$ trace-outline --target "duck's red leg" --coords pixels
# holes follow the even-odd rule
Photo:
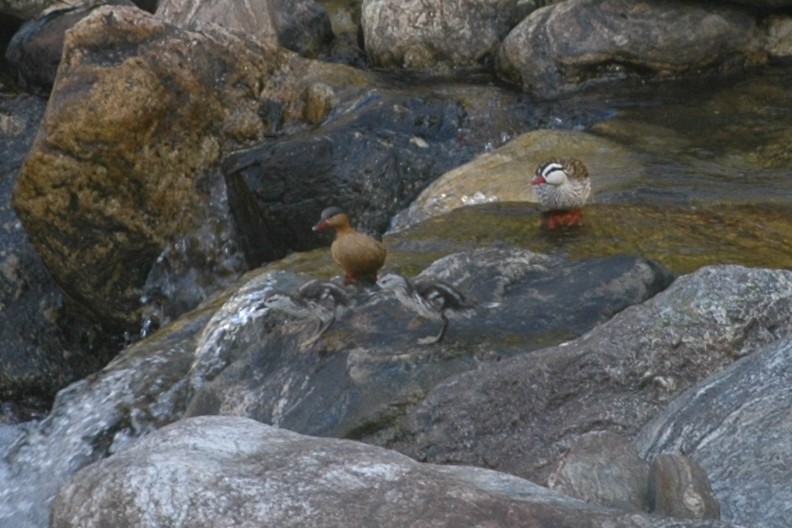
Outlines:
[[[550,211],[543,214],[542,221],[542,226],[549,229],[553,229],[559,226],[583,226],[582,212],[580,208],[579,208],[567,211]]]

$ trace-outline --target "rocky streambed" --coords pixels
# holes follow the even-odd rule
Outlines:
[[[595,1],[442,3],[368,0],[361,2],[240,2],[224,13],[198,1],[37,6],[0,5],[0,11],[25,22],[9,45],[0,111],[3,248],[0,270],[3,422],[0,426],[0,524],[11,526],[436,526],[783,527],[789,525],[792,433],[787,410],[792,321],[792,167],[788,136],[792,113],[786,32],[789,3],[775,0],[754,4]],[[350,305],[315,343],[317,322],[263,309],[260,301],[272,290],[291,291],[311,279],[338,276],[324,238],[310,231],[321,208],[342,204],[360,227],[382,232],[389,252],[385,270],[446,280],[476,301],[473,317],[451,321],[442,342],[427,346],[418,340],[437,331],[437,322],[421,321],[384,290],[349,286]],[[528,179],[538,163],[555,154],[584,159],[595,186],[580,229],[543,230]]]

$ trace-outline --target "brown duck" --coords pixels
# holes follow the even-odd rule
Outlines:
[[[329,228],[334,228],[336,235],[331,247],[331,254],[338,265],[345,273],[344,283],[350,283],[360,281],[375,282],[378,270],[383,266],[387,253],[385,245],[379,240],[358,231],[353,228],[346,213],[340,207],[330,207],[322,211],[320,221],[313,227],[313,231],[319,231]]]

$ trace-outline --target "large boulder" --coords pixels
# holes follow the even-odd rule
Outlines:
[[[523,90],[545,98],[552,98],[578,89],[583,85],[597,80],[619,78],[632,73],[644,78],[659,78],[716,69],[723,71],[764,61],[761,34],[753,17],[740,9],[693,2],[662,2],[622,0],[569,0],[536,10],[511,31],[499,48],[496,67],[499,75],[520,85]]]
[[[215,169],[226,152],[262,139],[267,127],[258,113],[263,99],[279,105],[283,127],[301,124],[306,88],[322,78],[351,90],[365,78],[346,67],[307,61],[279,47],[244,39],[217,26],[193,33],[165,23],[136,8],[98,8],[67,33],[63,60],[40,132],[15,184],[14,206],[36,250],[67,297],[90,319],[114,329],[127,330],[136,327],[141,316],[141,293],[153,291],[152,297],[169,293],[158,290],[157,278],[173,275],[180,277],[178,310],[170,310],[170,316],[189,308],[234,277],[244,268],[227,208],[224,182]],[[155,263],[159,269],[149,275]]]
[[[699,522],[632,514],[594,507],[509,475],[470,467],[442,467],[418,463],[391,451],[346,440],[311,438],[242,418],[226,417],[202,417],[178,422],[146,438],[124,452],[83,469],[62,488],[54,504],[52,528],[87,528],[103,526],[140,526],[227,527],[237,526],[322,527],[355,526],[399,527],[416,526],[486,526],[490,527],[535,526],[609,528],[725,528],[730,525],[716,521]]]
[[[535,6],[535,2],[526,2],[515,0],[465,0],[457,2],[445,2],[441,0],[364,0],[362,8],[361,19],[366,51],[371,63],[377,66],[426,70],[444,68],[480,66],[487,61],[491,62],[493,55],[504,36]]]
[[[684,453],[699,462],[706,472],[715,493],[719,500],[722,518],[742,525],[781,528],[789,525],[790,505],[792,501],[792,470],[787,462],[792,456],[792,415],[788,412],[792,379],[792,341],[787,337],[765,347],[735,363],[723,371],[690,388],[641,429],[636,440],[643,456],[651,457],[665,453]],[[768,312],[777,312],[781,307],[767,305]],[[775,331],[786,330],[782,325]]]
[[[788,334],[792,326],[792,272],[742,268],[738,266],[712,266],[677,279],[669,288],[639,306],[628,308],[576,340],[480,367],[477,371],[454,376],[435,387],[422,402],[407,413],[402,437],[382,443],[417,459],[438,463],[471,464],[503,470],[539,483],[545,483],[553,462],[579,435],[602,430],[634,434],[684,390],[737,360]],[[724,472],[733,471],[729,466],[722,466]],[[709,472],[704,459],[697,458]],[[711,475],[716,486],[718,475]]]
[[[524,250],[485,248],[453,254],[436,261],[419,275],[452,283],[477,303],[474,317],[451,321],[442,342],[429,346],[419,344],[418,339],[437,334],[440,322],[427,321],[417,326],[414,313],[385,292],[349,294],[358,301],[315,345],[306,345],[316,331],[316,320],[309,318],[280,327],[266,339],[260,338],[260,323],[251,320],[231,334],[226,324],[233,315],[248,313],[251,294],[248,287],[228,301],[227,314],[205,330],[192,370],[187,415],[214,414],[242,415],[306,434],[375,439],[391,438],[397,432],[399,419],[438,383],[461,372],[576,337],[633,304],[642,302],[667,286],[672,277],[664,269],[642,259],[619,257],[569,262]]]

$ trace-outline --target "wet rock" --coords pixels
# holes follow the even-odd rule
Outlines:
[[[137,326],[141,317],[140,296],[145,292],[156,296],[168,293],[150,280],[149,274],[158,259],[171,259],[162,267],[186,271],[186,290],[200,293],[185,305],[189,309],[202,299],[200,292],[213,291],[231,281],[244,267],[232,221],[228,216],[224,182],[215,170],[224,153],[261,139],[266,129],[259,115],[261,98],[279,104],[284,128],[300,126],[305,88],[327,77],[340,94],[354,90],[365,76],[343,66],[307,61],[278,47],[243,39],[215,25],[199,33],[181,30],[134,8],[99,8],[68,32],[62,64],[42,128],[21,171],[14,194],[14,205],[34,247],[67,297],[89,319],[123,331]],[[167,269],[154,274],[166,276]]]
[[[458,374],[437,385],[420,404],[406,413],[402,437],[384,444],[417,459],[431,462],[479,465],[505,471],[544,484],[558,455],[584,433],[603,430],[632,435],[684,390],[735,361],[788,334],[792,324],[792,275],[789,271],[752,269],[735,266],[712,266],[677,279],[669,288],[638,306],[630,307],[576,340],[479,367],[475,372]],[[719,476],[699,453],[680,449],[703,464],[724,507],[718,483]],[[719,450],[719,461],[723,463],[723,450]]]
[[[510,111],[514,95],[494,87],[442,88],[434,92],[369,90],[352,108],[338,105],[339,94],[320,85],[310,87],[305,93],[307,119],[324,119],[321,127],[278,139],[235,153],[223,161],[232,212],[242,232],[243,245],[249,266],[255,266],[281,258],[291,251],[301,251],[328,244],[330,239],[311,231],[322,210],[330,205],[339,205],[347,211],[356,226],[368,231],[385,232],[393,214],[409,204],[419,192],[438,176],[472,157],[499,130],[524,129],[533,117]]]
[[[515,24],[536,7],[536,2],[523,2],[512,0],[506,2],[490,1],[463,1],[450,4],[439,1],[424,1],[364,0],[362,9],[361,20],[367,54],[371,63],[378,66],[424,70],[471,66],[479,66],[491,60],[494,53],[503,38]]]
[[[385,527],[429,525],[506,527],[516,525],[607,528],[647,527],[706,528],[727,527],[727,523],[671,520],[641,515],[629,515],[593,507],[508,475],[471,467],[443,467],[421,464],[390,451],[350,441],[310,438],[242,418],[205,417],[181,421],[161,430],[119,454],[82,470],[62,488],[55,502],[52,524],[54,528],[101,526],[111,524],[134,526],[147,524],[192,526],[374,526]],[[190,508],[172,508],[180,504],[191,504]]]
[[[575,0],[555,4],[533,12],[508,34],[498,52],[496,66],[499,75],[520,85],[523,90],[547,99],[577,90],[593,81],[621,78],[634,73],[642,78],[661,78],[715,69],[722,71],[759,63],[764,60],[759,30],[754,19],[743,11],[729,7],[679,2],[635,2],[628,0]]]
[[[595,202],[610,189],[619,189],[640,178],[646,169],[636,162],[627,148],[613,141],[584,132],[567,130],[537,130],[516,137],[500,148],[480,155],[470,162],[455,168],[444,174],[427,187],[410,205],[392,220],[391,230],[399,231],[428,218],[442,214],[459,207],[479,203],[510,201],[537,202],[530,182],[537,167],[551,157],[575,157],[583,161],[587,167],[592,180],[593,191],[591,201]]]
[[[0,490],[3,496],[3,506],[0,510],[0,525],[24,528],[37,528],[49,525],[52,501],[60,486],[78,469],[126,448],[138,438],[178,419],[183,412],[187,385],[187,376],[193,357],[196,337],[207,323],[213,311],[209,308],[186,315],[179,322],[151,337],[127,348],[103,369],[60,391],[49,414],[42,421],[28,424],[21,436],[10,448],[2,451]]]
[[[722,519],[748,526],[784,527],[789,524],[789,505],[792,501],[791,472],[787,462],[792,456],[792,445],[787,440],[792,433],[792,421],[788,411],[792,376],[792,340],[785,337],[762,348],[688,390],[642,428],[636,442],[643,456],[650,458],[665,453],[681,453],[697,461],[704,470],[719,501]],[[779,307],[768,305],[768,310],[775,312]],[[778,330],[789,328],[788,324],[780,324]]]
[[[690,458],[679,454],[661,454],[654,458],[651,465],[649,476],[649,502],[650,512],[668,517],[698,519],[720,519],[719,504],[711,488],[709,480],[700,465]]]
[[[579,498],[593,504],[630,511],[643,512],[648,510],[647,494],[649,467],[640,457],[636,448],[628,438],[617,433],[596,431],[582,435],[574,441],[569,450],[560,460],[557,467],[548,478],[548,487],[570,496]]]
[[[579,335],[632,304],[643,301],[667,285],[670,278],[666,271],[644,260],[625,257],[568,262],[523,250],[483,249],[446,256],[420,274],[449,282],[478,303],[474,317],[451,321],[442,342],[433,346],[420,345],[418,339],[438,334],[439,322],[419,321],[388,292],[361,291],[357,294],[357,304],[312,346],[305,343],[315,334],[317,322],[311,319],[294,321],[262,340],[244,340],[244,344],[208,341],[197,353],[191,376],[192,395],[186,415],[219,414],[242,415],[306,434],[360,438],[377,443],[394,435],[406,410],[417,404],[434,385],[453,375]]]
[[[13,37],[6,50],[6,58],[13,69],[20,84],[27,89],[46,96],[51,89],[61,60],[65,31],[90,13],[97,6],[88,6],[50,11],[25,23]],[[109,4],[133,6],[133,2],[126,0],[104,2]]]
[[[62,296],[30,244],[16,215],[10,205],[13,186],[19,169],[32,142],[44,112],[45,101],[33,96],[0,97],[0,138],[4,154],[0,159],[0,275],[0,339],[3,343],[0,354],[0,401],[13,400],[17,406],[27,411],[16,413],[23,419],[26,412],[40,412],[48,408],[56,392],[67,384],[101,367],[119,345],[102,341],[91,323],[76,318],[64,304]]]

